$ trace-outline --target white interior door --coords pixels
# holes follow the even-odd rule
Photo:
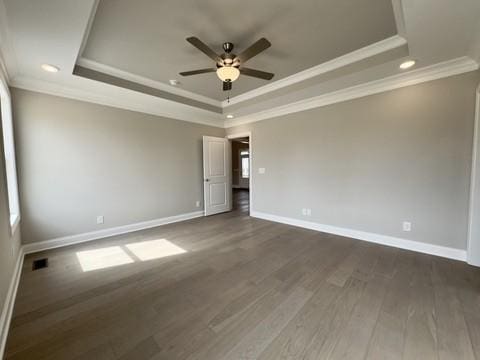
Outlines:
[[[229,139],[206,136],[203,137],[203,157],[204,179],[204,192],[205,216],[232,210],[231,209],[231,151]]]

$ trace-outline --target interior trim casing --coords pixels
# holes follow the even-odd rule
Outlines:
[[[168,224],[192,219],[204,216],[203,210],[189,213],[181,214],[147,221],[131,224],[84,233],[47,240],[23,245],[23,250],[25,254],[28,254],[51,249],[87,242],[104,238],[128,233],[141,230]]]
[[[470,187],[469,219],[468,228],[467,251],[467,262],[472,265],[476,266],[480,266],[480,222],[479,218],[480,210],[480,140],[479,136],[480,118],[480,86],[479,84],[476,94],[475,115],[473,141],[471,178]]]
[[[24,259],[24,255],[23,246],[21,246],[18,254],[10,283],[0,318],[0,358],[3,358],[6,343],[10,326],[11,320],[13,313],[14,305],[22,271]]]
[[[310,98],[251,114],[225,121],[225,127],[227,128],[250,123],[315,108],[362,97],[396,89],[421,83],[477,70],[480,66],[477,62],[468,57],[461,57],[456,59],[451,60],[408,72],[394,75],[386,78],[365,83],[318,96]]]
[[[79,58],[76,65],[92,70],[136,83],[174,94],[180,96],[208,104],[220,108],[222,107],[222,102],[184,89],[164,84],[164,83],[147,78],[125,71],[84,58]]]
[[[223,108],[248,100],[252,99],[270,92],[275,91],[326,73],[354,63],[394,49],[398,48],[407,44],[407,40],[400,36],[396,35],[349,53],[292,75],[239,95],[232,98],[228,101],[222,101]]]
[[[180,104],[148,95],[106,84],[101,84],[102,88],[112,90],[104,94],[94,91],[90,91],[74,87],[67,86],[30,77],[19,76],[14,78],[10,85],[17,88],[83,101],[149,114],[164,117],[195,123],[223,128],[223,116],[206,110],[195,108],[191,106]],[[177,109],[168,109],[161,103],[168,103]],[[94,81],[85,79],[84,81]]]
[[[374,243],[403,249],[457,260],[466,261],[466,250],[452,248],[426,243],[415,241],[384,235],[339,227],[285,217],[275,215],[256,211],[253,211],[250,216],[262,219],[286,224],[327,233],[370,242]]]

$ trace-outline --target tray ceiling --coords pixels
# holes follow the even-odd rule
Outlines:
[[[145,0],[100,0],[82,57],[117,69],[167,84],[170,79],[181,80],[181,88],[217,100],[224,100],[226,96],[215,73],[205,74],[187,78],[179,77],[178,72],[213,66],[212,62],[203,54],[186,42],[185,37],[196,35],[220,54],[222,42],[229,41],[235,44],[237,53],[261,37],[266,37],[271,41],[272,47],[249,61],[248,67],[275,72],[275,81],[392,36],[397,32],[394,14],[391,1],[379,0],[302,0],[301,6],[290,0],[246,0],[239,2],[184,0],[165,0],[161,1]],[[241,76],[233,85],[232,97],[267,84],[267,81]]]

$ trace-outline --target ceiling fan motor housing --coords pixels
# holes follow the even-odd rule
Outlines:
[[[207,45],[197,38],[193,36],[186,38],[186,40],[210,58],[215,61],[216,68],[209,68],[179,73],[183,76],[188,76],[206,73],[215,72],[219,78],[223,83],[223,91],[231,90],[233,82],[239,77],[240,73],[253,77],[267,80],[271,80],[274,74],[258,70],[243,67],[244,63],[249,59],[271,46],[271,44],[266,38],[262,38],[246,49],[238,55],[233,54],[234,44],[230,42],[225,42],[222,46],[224,53],[219,55]],[[240,70],[240,65],[243,68]]]
[[[225,42],[222,47],[223,47],[223,48],[225,52],[225,53],[229,54],[233,49],[234,48],[234,44],[230,42]]]

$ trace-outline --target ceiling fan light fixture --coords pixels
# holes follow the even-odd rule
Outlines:
[[[231,66],[225,66],[218,68],[216,72],[219,79],[225,82],[232,82],[239,78],[240,72],[238,68]]]

